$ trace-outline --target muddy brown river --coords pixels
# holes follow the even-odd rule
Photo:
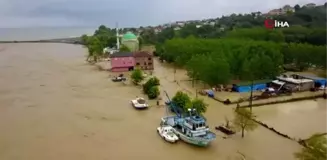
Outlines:
[[[110,73],[100,71],[85,62],[85,56],[86,51],[83,47],[75,45],[59,44],[0,44],[0,160],[7,160],[133,160],[137,159],[148,160],[165,160],[169,159],[178,160],[233,160],[243,154],[250,160],[292,160],[294,152],[302,148],[295,142],[278,136],[265,128],[259,127],[255,130],[246,134],[242,140],[239,133],[232,137],[222,138],[223,135],[217,132],[217,139],[207,148],[200,148],[191,146],[182,142],[175,144],[166,143],[157,135],[156,130],[160,122],[160,118],[166,115],[164,107],[154,106],[145,111],[136,111],[130,106],[129,101],[137,96],[142,96],[140,88],[134,86],[111,82],[108,78]],[[306,110],[297,112],[288,119],[283,111],[284,119],[279,121],[288,121],[284,124],[274,121],[285,130],[289,124],[297,130],[289,133],[296,136],[297,132],[306,131],[306,125],[316,125],[311,132],[325,130],[325,122],[320,121],[326,116],[325,101],[310,101],[310,106],[319,103],[319,107],[313,107]],[[224,122],[225,116],[232,117],[232,106],[225,106],[210,99],[204,98],[209,105],[206,115],[211,128]],[[182,87],[173,82],[172,69],[155,61],[155,74],[161,79],[162,89],[167,91],[171,96]],[[261,108],[256,112],[263,114],[258,116],[263,120],[268,119],[273,120],[281,109],[274,109],[268,108]],[[300,117],[308,111],[310,109],[310,118]],[[315,119],[314,112],[325,113],[319,115],[319,120]],[[301,103],[296,106],[301,108]],[[273,114],[268,113],[271,109]],[[311,121],[306,123],[302,121]]]

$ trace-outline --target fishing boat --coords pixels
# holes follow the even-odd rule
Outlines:
[[[211,132],[207,124],[206,123],[206,119],[202,116],[198,114],[197,114],[195,109],[190,109],[189,108],[188,113],[182,113],[175,111],[176,115],[172,116],[163,117],[161,120],[161,125],[167,125],[173,127],[173,130],[176,135],[182,140],[190,144],[192,144],[198,146],[205,147],[209,145],[216,137],[215,133]],[[169,105],[171,109],[173,109],[177,108],[172,101],[170,101],[169,97],[166,91],[165,90],[166,95],[170,102]]]

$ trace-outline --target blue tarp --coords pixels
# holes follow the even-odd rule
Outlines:
[[[232,87],[234,88],[234,90],[238,92],[250,92],[251,90],[251,85],[247,85],[241,86],[236,85]],[[265,83],[263,84],[254,84],[253,87],[253,91],[262,90],[266,88],[267,88],[267,84]]]
[[[210,97],[214,97],[214,92],[212,90],[208,90],[206,91],[208,96]]]

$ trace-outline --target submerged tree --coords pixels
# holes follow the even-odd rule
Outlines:
[[[235,124],[236,130],[241,131],[242,135],[242,139],[244,136],[244,131],[250,131],[254,130],[257,126],[257,123],[252,120],[255,117],[253,113],[249,110],[245,108],[237,108],[235,111],[235,117],[233,122],[234,126]]]
[[[187,109],[187,105],[191,103],[191,98],[188,96],[189,95],[181,91],[178,91],[172,99],[172,100],[177,106],[182,108],[185,112]]]
[[[132,72],[131,77],[131,78],[135,84],[138,84],[139,83],[144,79],[142,71],[140,69],[136,69]]]
[[[148,94],[148,98],[150,99],[155,99],[156,98],[160,95],[160,91],[158,86],[152,86],[149,90],[147,96]]]
[[[301,160],[326,160],[327,157],[325,156],[327,155],[326,150],[327,143],[326,134],[314,134],[309,138],[301,142],[307,147],[304,147],[301,151],[294,154],[295,157]]]
[[[187,103],[187,108],[191,108],[195,109],[198,114],[201,114],[206,112],[208,105],[209,104],[207,104],[202,100],[204,99],[200,99],[197,98],[193,99],[188,105]]]
[[[153,77],[149,79],[143,86],[143,90],[145,94],[149,94],[150,91],[153,86],[156,86],[160,85],[160,81],[157,77]]]

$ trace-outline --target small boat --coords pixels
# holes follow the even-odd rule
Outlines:
[[[169,142],[174,143],[178,141],[179,139],[175,133],[173,132],[173,128],[170,126],[161,126],[157,128],[157,131],[160,136],[165,140]]]
[[[147,109],[149,106],[144,98],[137,98],[133,100],[131,100],[131,102],[132,106],[137,109]]]
[[[228,135],[236,134],[235,133],[235,131],[230,128],[225,126],[226,125],[219,125],[221,126],[216,126],[215,129],[220,131]]]

